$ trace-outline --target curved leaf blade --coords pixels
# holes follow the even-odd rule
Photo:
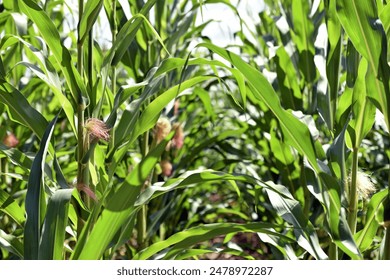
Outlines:
[[[124,225],[134,210],[134,204],[146,179],[154,168],[169,141],[173,137],[173,133],[172,133],[164,140],[143,159],[125,179],[124,183],[120,185],[115,194],[111,197],[102,213],[99,217],[92,230],[88,239],[83,247],[79,256],[74,256],[78,259],[100,259],[109,244],[122,225]]]
[[[17,121],[22,124],[30,128],[39,138],[43,137],[47,124],[48,124],[46,120],[37,110],[32,107],[22,93],[5,81],[0,77],[0,102],[7,105],[12,117]]]
[[[89,31],[91,30],[97,19],[104,2],[104,0],[90,0],[86,3],[85,7],[84,12],[79,23],[79,44],[81,44],[82,45],[88,35]]]
[[[1,211],[5,213],[13,219],[18,225],[22,226],[22,225],[25,221],[24,212],[22,208],[13,200],[11,196],[4,191],[4,190],[0,189],[0,211]]]
[[[166,192],[192,185],[195,186],[210,181],[239,181],[263,187],[267,193],[272,204],[275,210],[286,222],[290,223],[293,227],[297,242],[301,247],[305,249],[313,256],[317,259],[328,259],[321,247],[318,238],[313,226],[303,213],[303,211],[298,201],[294,199],[288,189],[280,185],[276,185],[270,182],[263,182],[257,179],[247,176],[236,174],[230,174],[222,172],[216,172],[212,170],[202,170],[198,171],[187,172],[180,177],[167,182],[162,186],[158,184],[151,186],[142,193],[135,204],[137,206],[147,203],[150,199],[155,198]]]
[[[63,253],[65,236],[68,219],[68,212],[69,202],[72,196],[73,189],[59,189],[50,197],[47,208],[44,224],[43,223],[42,235],[39,246],[39,254],[38,258],[42,260],[59,260],[63,259]]]
[[[122,27],[117,35],[116,40],[104,60],[103,66],[114,66],[118,64],[127,50],[129,46],[132,42],[138,30],[141,26],[145,17],[140,16],[131,19]],[[146,16],[158,0],[150,0],[141,8],[140,15]]]
[[[306,157],[311,165],[318,174],[322,171],[318,165],[316,156],[309,129],[289,112],[285,110],[281,107],[280,101],[276,93],[265,77],[257,70],[245,62],[237,55],[226,50],[209,43],[202,43],[197,46],[200,47],[205,47],[209,49],[234,65],[242,74],[245,77],[249,87],[257,99],[258,99],[265,103],[278,119],[283,129],[284,134],[293,147],[297,149],[300,153]]]
[[[30,19],[36,24],[40,33],[41,33],[44,40],[53,54],[64,75],[68,85],[72,93],[74,101],[77,105],[80,95],[87,97],[86,88],[80,76],[72,62],[72,58],[68,49],[63,45],[58,31],[46,12],[41,9],[38,4],[30,0],[19,1],[21,10]]]
[[[58,114],[49,124],[42,138],[39,150],[33,162],[28,182],[25,206],[27,216],[24,231],[24,254],[25,259],[35,260],[38,259],[39,253],[39,244],[41,236],[41,218],[42,212],[46,206],[44,199],[44,193],[42,192],[44,184],[44,175],[45,161],[50,142],[51,137],[54,131],[54,127],[58,117]]]
[[[347,0],[337,1],[337,14],[344,29],[357,50],[369,63],[369,70],[372,74],[369,93],[371,98],[375,101],[375,105],[381,110],[385,117],[387,125],[389,128],[390,112],[388,108],[388,104],[390,97],[390,86],[389,82],[390,78],[390,67],[387,63],[387,44],[385,31],[379,19],[378,12],[376,8],[376,4],[371,1]]]
[[[2,230],[0,228],[0,247],[2,247],[8,251],[16,255],[20,258],[22,259],[23,257],[23,245],[19,240],[19,239],[12,235],[6,233]]]
[[[133,257],[136,260],[144,260],[149,259],[159,252],[170,247],[171,247],[164,256],[164,259],[173,259],[180,253],[198,243],[204,241],[209,240],[216,236],[240,232],[259,232],[271,235],[276,235],[287,240],[292,240],[282,234],[278,233],[272,230],[278,226],[267,223],[252,223],[246,224],[224,223],[219,223],[215,224],[209,224],[195,227],[175,234],[170,237],[166,240],[158,242],[145,249]]]
[[[379,225],[378,221],[376,219],[376,215],[379,209],[386,198],[388,194],[388,190],[383,190],[376,194],[371,198],[367,208],[366,222],[364,228],[360,231],[355,234],[356,242],[362,252],[369,248],[377,232]]]
[[[351,234],[344,222],[344,219],[340,210],[341,205],[338,188],[339,183],[327,173],[323,166],[319,164],[310,132],[307,126],[296,118],[288,111],[284,110],[276,93],[265,77],[257,70],[245,62],[237,55],[214,45],[207,43],[201,43],[197,47],[206,47],[231,63],[245,76],[248,86],[256,98],[261,101],[271,110],[278,120],[280,124],[287,143],[296,149],[301,155],[305,157],[316,174],[321,180],[321,191],[327,199],[322,203],[327,212],[327,217],[330,221],[332,237],[337,244],[351,256],[355,258],[360,256]]]

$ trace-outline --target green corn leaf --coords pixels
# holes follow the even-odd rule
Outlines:
[[[280,162],[287,169],[289,165],[294,163],[295,159],[291,151],[291,148],[278,138],[278,137],[275,131],[276,127],[273,127],[271,133],[270,145],[273,155],[274,156],[276,161]]]
[[[145,249],[133,257],[136,260],[144,260],[152,258],[156,254],[164,249],[168,249],[163,258],[166,259],[174,259],[179,254],[190,247],[200,242],[209,240],[217,236],[240,232],[260,232],[272,235],[276,235],[289,241],[289,238],[272,230],[277,226],[272,224],[262,223],[237,224],[233,223],[219,223],[217,224],[210,224],[194,227],[190,229],[174,234],[166,240],[158,242]]]
[[[20,226],[22,226],[25,221],[24,212],[23,210],[4,190],[0,189],[0,211],[1,211],[5,213],[10,217]]]
[[[359,148],[363,140],[367,134],[371,129],[374,123],[375,119],[375,106],[368,100],[367,95],[367,91],[365,79],[368,68],[367,61],[363,58],[360,63],[358,72],[358,76],[353,90],[353,94],[352,119],[350,122],[350,126],[348,130],[352,143],[352,148]]]
[[[116,141],[115,145],[113,148],[112,152],[114,152],[126,141],[128,146],[132,144],[135,139],[142,134],[152,128],[156,123],[163,109],[182,91],[202,82],[215,78],[216,77],[199,76],[190,79],[169,89],[160,95],[148,105],[138,118],[136,118],[139,113],[136,111],[129,114],[125,114],[123,115],[116,131],[115,141]],[[141,109],[141,104],[147,99],[141,98],[134,104],[137,110]],[[117,162],[122,158],[119,154],[119,158],[115,161]]]
[[[178,178],[170,180],[162,186],[158,184],[152,186],[146,189],[140,196],[135,204],[137,206],[145,204],[150,200],[173,190],[191,186],[196,186],[210,181],[229,181],[231,180],[245,182],[254,185],[259,185],[265,189],[277,214],[285,219],[289,223],[293,225],[294,231],[298,244],[307,250],[311,255],[317,259],[326,259],[327,255],[323,251],[321,247],[317,236],[312,225],[304,215],[299,203],[289,192],[288,189],[280,185],[276,185],[270,182],[263,182],[248,176],[234,174],[234,175],[222,172],[216,172],[212,170],[203,170],[201,171],[195,171],[187,172]]]
[[[390,58],[390,39],[389,41],[390,35],[390,6],[388,3],[380,13],[380,15],[379,15],[383,25],[384,30],[386,34],[387,40],[387,48],[388,56],[387,54],[388,60],[389,62]]]
[[[353,91],[350,87],[346,87],[343,93],[339,98],[338,101],[338,105],[336,111],[336,116],[335,116],[337,128],[336,133],[337,131],[339,132],[335,134],[340,134],[343,129],[345,128],[345,124],[349,121],[352,109],[352,101]]]
[[[314,29],[313,21],[309,17],[309,12],[311,7],[309,6],[310,2],[305,0],[292,0],[292,12],[294,28],[293,39],[297,46],[299,53],[299,67],[304,75],[306,82],[311,83],[315,81],[317,70],[314,63],[314,56],[315,52],[313,35]]]
[[[230,67],[223,63],[217,60],[211,60],[202,58],[198,58],[190,59],[189,57],[186,59],[172,57],[163,61],[160,66],[156,72],[156,76],[165,74],[168,72],[181,67],[185,69],[186,67],[196,65],[210,66],[213,69],[214,66],[222,67],[222,68],[226,69],[231,72],[237,83],[238,89],[239,87],[242,103],[238,105],[244,108],[246,107],[247,91],[245,83],[245,79],[242,73],[236,69],[232,67]],[[214,69],[215,75],[218,75],[217,71]]]
[[[144,183],[160,158],[161,154],[165,151],[165,148],[169,140],[173,137],[174,133],[170,133],[170,135],[164,140],[143,159],[126,178],[123,184],[119,186],[117,191],[112,195],[92,230],[89,237],[84,246],[79,256],[76,257],[79,259],[100,259],[107,247],[118,231],[127,221],[127,220],[134,210],[134,204],[139,194]]]
[[[123,56],[134,39],[136,34],[138,30],[141,26],[146,16],[158,0],[148,0],[142,8],[140,14],[145,17],[136,17],[130,20],[122,27],[117,35],[116,41],[114,43],[112,47],[104,59],[103,66],[114,66],[118,64],[121,60]]]
[[[312,195],[319,201],[324,208],[326,215],[328,226],[325,228],[331,237],[333,242],[353,259],[360,259],[361,255],[355,243],[352,235],[350,231],[345,217],[345,213],[341,210],[341,199],[340,195],[341,193],[340,182],[332,176],[323,172],[318,175],[310,168],[307,168],[305,176],[307,181],[310,182],[307,186]]]
[[[382,34],[379,30],[375,30],[377,22],[375,22],[378,18],[377,12],[375,8],[375,4],[371,1],[345,0],[341,0],[336,2],[337,13],[341,23],[357,50],[365,57],[376,71],[377,71],[380,62],[378,59],[381,54],[381,38]]]
[[[75,134],[77,134],[76,129],[74,123],[74,110],[72,104],[62,92],[62,87],[60,79],[49,58],[45,56],[45,52],[42,50],[40,50],[18,36],[8,35],[3,38],[2,43],[4,43],[3,48],[10,44],[14,43],[19,42],[26,46],[26,48],[37,60],[40,66],[40,69],[38,66],[24,61],[19,63],[20,65],[24,65],[36,74],[36,76],[47,84],[53,92],[58,101],[61,105]],[[37,36],[37,40],[41,41],[43,40]],[[42,45],[45,43],[42,41]]]
[[[142,18],[144,19],[144,23],[150,28],[148,29],[152,31],[150,32],[156,37],[158,41],[161,45],[167,54],[170,55],[170,54],[162,39],[153,26],[145,16],[141,14],[137,14],[139,15],[136,15],[132,18]],[[140,44],[140,42],[137,43]]]
[[[141,89],[148,85],[148,82],[144,82],[136,84],[133,85],[123,86],[116,95],[115,97],[113,111],[117,111],[120,106],[126,101],[134,94]]]
[[[354,240],[346,219],[345,212],[341,210],[341,188],[339,180],[328,174],[323,172],[319,174],[320,181],[320,187],[321,189],[320,194],[321,198],[319,200],[322,204],[326,210],[329,227],[329,232],[332,237],[334,243],[346,253],[353,259],[360,259],[361,255],[359,250]],[[313,190],[310,191],[313,193]]]
[[[12,118],[16,121],[30,128],[40,139],[43,137],[47,123],[46,119],[36,110],[32,107],[22,93],[15,88],[0,77],[0,102],[7,105]]]
[[[298,74],[293,64],[291,59],[287,53],[284,47],[281,46],[276,52],[275,61],[277,68],[278,85],[280,89],[281,93],[281,100],[284,108],[288,108],[294,110],[298,110],[302,109],[302,95],[299,86],[297,78]]]
[[[203,43],[198,45],[198,47],[205,47],[216,53],[234,65],[246,79],[249,87],[256,98],[264,102],[266,105],[274,114],[278,118],[288,142],[302,154],[306,157],[314,169],[319,173],[321,170],[317,163],[317,159],[309,130],[306,125],[303,124],[290,113],[281,107],[280,100],[272,87],[263,75],[254,68],[245,62],[237,55],[209,43]]]
[[[209,253],[227,254],[229,255],[238,256],[246,260],[255,260],[255,258],[249,254],[244,251],[228,248],[226,249],[220,250],[194,249],[184,250],[183,252],[178,254],[175,258],[175,260],[178,260],[191,259],[197,256],[203,255]]]
[[[189,13],[183,18],[181,20],[179,25],[176,29],[174,33],[169,35],[167,39],[167,46],[168,50],[171,50],[173,46],[177,45],[184,36],[190,36],[190,34],[187,34],[190,29],[191,31],[191,25],[193,25],[194,20],[196,17],[197,13],[193,11],[194,12]]]
[[[89,215],[86,222],[85,223],[82,231],[78,238],[76,245],[70,257],[70,259],[79,259],[80,255],[83,250],[86,243],[89,237],[90,230],[91,230],[95,222],[98,218],[101,210],[102,208],[103,201],[99,200],[96,204],[92,211]],[[79,207],[84,207],[84,203],[81,200],[79,193],[74,193],[73,197],[76,202],[81,206]],[[76,221],[79,218],[75,217]],[[82,209],[85,210],[86,212],[86,209]]]
[[[328,257],[322,249],[320,245],[318,237],[316,233],[312,224],[308,220],[305,216],[300,206],[299,202],[295,200],[284,186],[278,185],[272,185],[273,190],[265,188],[271,203],[273,207],[280,216],[285,220],[294,226],[294,233],[296,237],[298,244],[310,253],[314,257],[317,259],[327,259]],[[287,197],[284,197],[279,194],[283,194]]]
[[[203,151],[208,148],[221,142],[231,137],[238,137],[245,133],[247,130],[246,126],[245,128],[238,129],[234,130],[229,130],[221,132],[217,135],[213,137],[208,138],[203,141],[199,143],[188,152],[188,154],[183,157],[180,161],[177,167],[178,171],[182,168],[187,165]]]
[[[337,13],[343,27],[356,49],[368,62],[369,68],[372,73],[371,82],[367,84],[369,96],[384,115],[388,127],[389,127],[390,113],[388,104],[390,96],[389,76],[390,76],[389,66],[387,63],[387,46],[386,35],[378,16],[375,3],[372,1],[346,0],[337,1]]]
[[[136,84],[132,86],[123,86],[118,92],[115,97],[113,107],[109,116],[106,122],[109,127],[114,127],[117,116],[117,112],[119,107],[126,101],[135,93],[139,90],[145,87],[145,89],[139,98],[133,101],[124,112],[124,114],[129,114],[133,116],[131,120],[127,125],[132,126],[135,124],[136,118],[141,107],[147,99],[150,93],[155,92],[161,85],[161,79],[159,78],[149,82],[149,77],[144,82]],[[117,136],[116,134],[115,138],[116,140]]]
[[[221,252],[222,251],[218,251],[209,249],[187,249],[180,253],[175,257],[175,260],[186,260],[190,259],[190,260],[197,256],[206,254],[211,253],[215,253],[213,252],[220,254]]]
[[[377,213],[382,204],[386,198],[388,194],[388,190],[382,190],[382,191],[372,196],[367,206],[366,222],[363,229],[356,233],[355,236],[356,242],[359,247],[359,249],[363,252],[368,249],[371,245],[377,233],[378,228],[379,224],[376,218]]]
[[[10,148],[1,143],[0,144],[0,152],[4,154],[10,159],[13,164],[18,166],[25,170],[27,172],[29,171],[32,165],[33,161],[25,154],[21,152],[15,148]],[[51,179],[52,179],[52,175],[50,166],[46,164],[45,165],[45,174]],[[64,186],[63,182],[65,181],[63,179],[62,182],[59,182],[61,186]],[[61,177],[61,174],[56,175]]]
[[[46,207],[46,203],[44,199],[44,194],[43,190],[44,186],[44,172],[46,155],[50,144],[50,140],[54,130],[54,127],[58,117],[58,114],[49,124],[41,140],[40,148],[33,162],[28,182],[25,206],[27,216],[24,231],[24,254],[25,259],[35,260],[38,259],[39,253],[39,244],[41,237],[41,217],[45,214],[43,212]]]
[[[204,108],[207,113],[208,116],[213,120],[217,119],[216,118],[216,113],[213,109],[211,99],[208,91],[200,87],[196,87],[194,90],[194,94],[195,92],[201,100]]]
[[[119,234],[113,239],[111,243],[113,243],[116,245],[111,250],[115,252],[117,250],[131,239],[134,233],[133,231],[136,223],[136,219],[138,215],[139,209],[136,209],[130,216],[128,219],[121,228],[120,230],[120,234]],[[150,236],[148,235],[147,239]]]
[[[335,240],[350,256],[357,257],[359,254],[351,234],[346,227],[341,216],[340,209],[341,205],[339,195],[339,190],[337,190],[338,182],[334,180],[331,180],[330,176],[323,171],[324,167],[319,165],[317,161],[317,157],[308,127],[302,123],[290,113],[282,108],[279,100],[275,92],[272,87],[264,77],[255,69],[246,63],[237,55],[208,43],[202,43],[197,46],[203,46],[218,54],[231,63],[245,76],[249,87],[256,98],[264,103],[273,113],[277,118],[282,128],[283,133],[287,142],[295,148],[301,155],[305,156],[317,175],[320,175],[322,182],[321,186],[328,195],[328,199],[323,204],[327,210],[332,227],[331,231],[334,236]]]
[[[317,40],[322,41],[328,38],[328,45],[327,50],[325,45],[321,46],[320,50],[316,57],[315,63],[319,71],[319,80],[315,86],[315,95],[317,99],[317,107],[322,117],[325,121],[330,131],[333,132],[334,122],[338,93],[340,70],[341,44],[341,27],[335,12],[336,12],[335,8],[330,2],[331,7],[324,13],[329,16],[327,17],[328,29],[333,28],[327,32],[335,32],[328,35],[320,29],[318,31]],[[338,31],[337,28],[337,22],[338,24]],[[322,28],[323,24],[319,27]]]
[[[342,131],[340,133],[335,139],[331,146],[329,148],[327,153],[330,160],[330,166],[337,178],[341,178],[339,179],[343,182],[347,181],[346,156],[346,152],[345,135],[348,124],[348,122],[347,122],[344,127]]]
[[[1,247],[17,256],[21,259],[23,258],[23,245],[18,238],[12,235],[6,233],[2,230],[0,228],[0,247]]]
[[[42,231],[42,235],[39,246],[39,254],[38,258],[44,260],[60,260],[64,258],[64,251],[65,229],[68,224],[68,210],[70,198],[72,197],[72,193],[75,189],[62,189],[56,191],[50,198],[48,203],[47,210],[44,222]]]
[[[215,77],[203,76],[199,76],[188,80],[182,83],[171,88],[160,95],[149,104],[142,113],[137,122],[131,134],[130,143],[134,140],[140,135],[153,127],[156,123],[159,117],[161,112],[178,94],[184,90],[192,87],[197,84],[214,78]]]
[[[346,79],[347,86],[350,88],[353,88],[355,84],[356,80],[358,76],[359,65],[361,56],[360,55],[350,40],[348,40],[347,48],[346,61],[347,78]]]
[[[6,146],[2,143],[0,143],[0,152],[7,156],[11,161],[13,164],[19,166],[25,170],[29,170],[31,167],[33,161],[23,153],[18,150],[14,148],[10,148]]]
[[[73,98],[76,105],[78,101],[81,93],[82,97],[87,97],[86,88],[82,81],[81,77],[72,62],[72,58],[69,52],[62,43],[58,30],[54,25],[48,14],[39,7],[38,4],[31,0],[24,0],[19,2],[21,10],[27,17],[35,23],[44,40],[53,54],[64,75],[73,96]]]
[[[1,56],[0,57],[0,77],[4,77],[6,74],[4,67],[4,66]]]
[[[86,2],[85,8],[79,23],[79,30],[78,28],[79,36],[79,44],[82,45],[96,21],[104,2],[104,0],[90,0]]]
[[[285,240],[274,235],[274,236],[261,233],[257,233],[257,234],[261,240],[262,241],[270,244],[277,248],[283,255],[286,259],[291,260],[298,260],[298,258],[292,247],[293,246],[285,241]],[[280,258],[274,257],[278,259]]]
[[[340,22],[337,16],[336,9],[337,0],[331,0],[327,1],[324,1],[326,6],[326,17],[328,36],[329,47],[328,50],[328,54],[326,58],[326,74],[328,82],[328,95],[330,123],[331,123],[330,130],[333,130],[334,118],[336,113],[338,92],[339,88],[339,81],[340,73],[342,42],[341,27]]]

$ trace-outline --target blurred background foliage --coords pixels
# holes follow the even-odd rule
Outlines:
[[[387,230],[389,226],[389,135],[388,131],[389,57],[390,6],[387,1],[318,1],[296,0],[264,1],[263,9],[251,19],[242,16],[238,1],[221,0],[111,1],[22,1],[2,0],[0,4],[0,188],[0,259],[344,259],[388,259],[390,248]],[[213,20],[203,19],[203,12],[212,5],[220,5],[230,10],[239,23],[230,45],[217,47],[218,43],[206,36],[204,30]],[[87,127],[89,119],[101,119],[111,138],[94,141],[91,129]]]

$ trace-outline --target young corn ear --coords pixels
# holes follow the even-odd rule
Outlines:
[[[108,141],[110,137],[109,132],[110,129],[107,126],[104,122],[96,118],[91,118],[86,121],[85,128],[89,134],[89,138],[91,142],[97,139],[97,140],[101,140]]]

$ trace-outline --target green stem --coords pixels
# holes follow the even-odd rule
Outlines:
[[[77,45],[77,68],[81,76],[83,72],[83,46],[81,41],[79,40],[82,38],[79,38]],[[81,20],[84,10],[84,0],[79,0],[78,4],[79,4],[79,23],[80,25]],[[80,36],[80,31],[78,30],[78,36]],[[78,29],[79,29],[79,27],[78,25]]]
[[[330,260],[337,260],[338,258],[338,250],[337,245],[333,242],[331,242],[329,246],[329,249],[328,256]]]
[[[89,33],[88,40],[88,66],[87,64],[88,70],[88,87],[90,94],[91,95],[92,95],[93,85],[93,33],[92,28]],[[94,104],[95,106],[95,103]]]
[[[112,27],[111,31],[112,35],[112,44],[114,44],[116,40],[116,36],[118,31],[118,27],[116,21],[116,0],[113,0],[112,3]],[[112,86],[111,84],[112,88],[111,89],[113,94],[117,93],[116,92],[116,69],[114,65],[111,70],[112,78],[111,76]]]
[[[6,184],[6,178],[7,178],[5,174],[5,172],[3,172],[3,162],[5,167],[6,162],[5,164],[5,160],[2,159],[4,158],[0,158],[0,187],[2,183],[1,177],[3,177],[4,181],[3,179],[4,184]]]
[[[351,178],[349,186],[349,193],[348,195],[349,199],[349,203],[348,224],[349,226],[352,234],[356,234],[357,212],[358,197],[357,194],[357,182],[358,160],[358,148],[354,147],[352,153],[353,158],[352,159],[352,167]]]
[[[165,222],[162,222],[159,228],[159,234],[160,240],[165,240],[166,238],[166,226]]]
[[[146,237],[147,233],[147,217],[148,213],[147,209],[147,205],[142,205],[137,217],[137,241],[139,245],[139,250],[141,250],[147,246],[148,246],[148,242]],[[149,151],[149,132],[146,132],[143,137],[143,139],[141,147],[141,152],[144,158],[148,153]],[[142,191],[150,185],[150,179],[148,183],[147,181],[144,186]]]
[[[302,160],[300,164],[301,170],[301,184],[303,188],[304,194],[304,206],[303,210],[304,214],[305,217],[309,217],[310,207],[311,207],[310,202],[310,192],[307,186],[307,181],[304,164]]]
[[[308,82],[306,87],[307,89],[307,96],[308,94],[307,100],[308,104],[307,105],[308,112],[313,112],[317,110],[316,105],[316,101],[315,103],[316,96],[313,92],[313,88],[314,88],[312,83],[310,82]]]
[[[88,162],[83,164],[83,159],[89,147],[89,143],[88,135],[85,136],[84,125],[85,127],[85,110],[86,108],[83,97],[80,92],[78,98],[77,117],[78,121],[77,125],[78,147],[78,153],[77,158],[78,162],[77,179],[77,184],[82,185],[89,186],[89,175]],[[82,43],[78,40],[77,49],[78,56],[77,65],[77,69],[83,78],[84,65],[83,54],[83,47]],[[80,21],[84,11],[84,0],[79,0],[79,21]],[[85,195],[84,200],[88,208],[92,205],[89,196]]]
[[[78,162],[78,166],[77,183],[81,183],[83,180],[82,170],[84,169],[83,166],[82,160],[84,155],[84,108],[83,104],[79,104],[78,107],[77,113],[78,123],[78,156],[77,158]]]
[[[147,227],[147,219],[146,221],[147,213],[147,205],[142,205],[137,215],[137,237],[138,249],[141,250],[147,247],[146,237]]]
[[[384,244],[384,249],[382,259],[385,260],[390,260],[390,227],[388,227],[385,229]]]
[[[8,175],[5,175],[5,179],[7,180],[3,181],[10,186],[12,186],[13,179],[12,178],[7,176]],[[9,164],[6,164],[4,167],[4,173],[7,174],[8,174],[10,170],[8,169],[10,168]]]
[[[390,187],[388,187],[388,196],[386,201],[385,199],[384,212],[385,233],[384,238],[384,248],[382,258],[384,260],[390,260],[390,230],[389,213],[390,209],[389,205],[390,197]],[[388,176],[388,181],[390,184],[390,171],[389,169]]]

